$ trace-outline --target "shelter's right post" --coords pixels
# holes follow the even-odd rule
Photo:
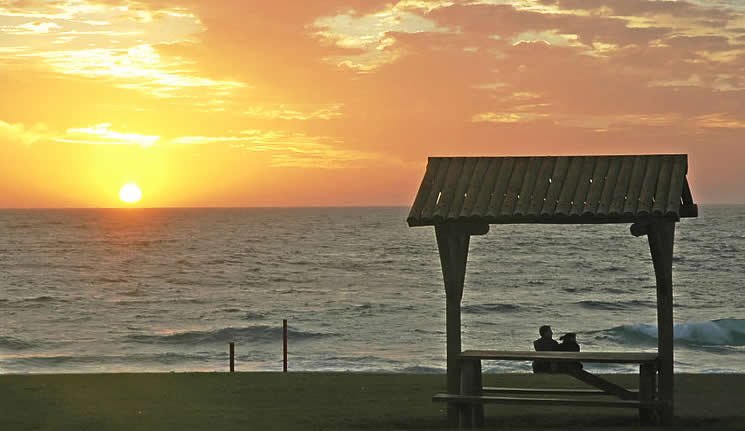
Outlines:
[[[663,425],[672,425],[674,412],[673,393],[673,302],[672,279],[672,265],[675,225],[675,221],[665,221],[650,224],[647,228],[647,235],[655,271],[657,292],[658,347],[659,359],[659,395],[662,402],[660,418]]]

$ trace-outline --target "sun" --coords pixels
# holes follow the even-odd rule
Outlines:
[[[119,194],[121,201],[131,204],[135,203],[139,201],[142,195],[141,191],[137,185],[132,183],[128,183],[121,187]]]

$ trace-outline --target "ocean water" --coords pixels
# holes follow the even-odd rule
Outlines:
[[[433,227],[409,228],[405,222],[407,208],[302,208],[294,209],[172,209],[0,210],[0,373],[43,373],[188,371],[226,371],[228,363],[228,342],[235,342],[237,370],[282,370],[282,319],[289,320],[288,354],[289,370],[337,370],[387,372],[442,372],[445,368],[445,297]],[[561,226],[557,225],[493,225],[489,234],[472,238],[462,307],[463,348],[531,350],[539,325],[551,324],[556,334],[575,331],[584,351],[652,351],[656,349],[655,279],[646,237],[631,237],[628,225]],[[683,219],[676,232],[674,269],[676,365],[676,372],[745,372],[745,206],[701,206],[699,219]],[[529,371],[529,363],[485,362],[487,371]],[[605,372],[629,371],[622,366],[604,366]]]

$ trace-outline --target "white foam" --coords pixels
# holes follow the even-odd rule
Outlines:
[[[742,345],[745,340],[745,319],[723,319],[715,321],[687,322],[674,325],[674,340],[688,342],[703,345]],[[635,324],[629,327],[630,330],[640,333],[653,338],[657,338],[657,325]]]

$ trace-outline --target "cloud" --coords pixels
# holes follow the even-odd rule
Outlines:
[[[654,17],[664,15],[679,18],[704,18],[714,20],[727,20],[733,17],[733,13],[725,8],[709,5],[700,5],[687,1],[631,0],[539,0],[542,5],[553,5],[563,10],[578,10],[594,12],[609,16],[650,16]]]
[[[47,128],[43,123],[39,123],[29,128],[24,125],[19,123],[15,124],[11,124],[0,120],[0,142],[5,142],[18,143],[26,145],[30,145],[39,141],[47,139],[49,136],[49,132]]]
[[[275,119],[290,120],[309,120],[313,119],[328,120],[342,118],[343,104],[310,105],[294,105],[290,104],[268,105],[249,106],[244,113],[248,118],[271,120]]]
[[[4,26],[0,27],[0,32],[17,35],[32,35],[47,34],[52,30],[61,28],[58,24],[51,22],[29,22],[24,24],[13,26]]]
[[[159,136],[145,135],[137,133],[126,133],[110,130],[111,123],[103,123],[94,126],[79,128],[71,128],[67,130],[65,135],[54,139],[57,142],[75,143],[91,145],[139,145],[145,148],[152,146],[159,140]]]
[[[713,113],[710,114],[699,116],[695,118],[696,123],[699,127],[708,128],[740,129],[745,129],[745,119],[737,119],[726,113]]]
[[[165,55],[158,50],[166,43],[193,43],[204,27],[189,8],[161,1],[160,5],[133,0],[72,0],[61,2],[26,0],[4,2],[0,9],[0,20],[9,24],[0,26],[0,33],[6,34],[13,46],[27,46],[31,48],[15,56],[12,63],[29,70],[37,68],[39,60],[55,73],[107,81],[114,86],[133,89],[158,98],[184,99],[224,97],[245,86],[244,83],[226,79],[214,79],[199,73],[188,59]]]
[[[150,45],[140,45],[126,49],[91,49],[64,51],[51,51],[35,54],[60,73],[102,79],[110,79],[116,87],[136,89],[157,97],[166,98],[195,98],[194,94],[182,90],[201,88],[212,90],[214,95],[226,95],[237,89],[247,86],[240,82],[215,80],[199,76],[188,69],[188,63],[179,59],[168,59],[163,57]]]
[[[272,130],[251,129],[242,131],[238,135],[226,136],[188,136],[171,139],[168,143],[175,145],[229,144],[231,148],[265,155],[270,159],[269,167],[332,169],[347,168],[361,162],[382,161],[386,159],[374,153],[344,149],[342,143],[333,138],[324,136],[309,136],[303,133]]]
[[[732,157],[745,164],[735,147],[743,138],[745,119],[745,11],[722,1],[569,0],[498,0],[436,1],[342,0],[249,2],[242,0],[102,0],[51,2],[27,0],[3,3],[8,25],[51,22],[61,25],[55,34],[11,35],[0,50],[0,69],[12,67],[26,75],[0,82],[0,90],[30,104],[0,108],[0,116],[31,124],[40,120],[59,130],[76,129],[75,136],[59,133],[56,138],[86,142],[103,142],[103,133],[83,133],[84,129],[162,137],[154,145],[184,156],[199,152],[245,157],[265,167],[325,167],[336,175],[363,165],[396,166],[395,161],[422,165],[428,155],[654,152],[689,152],[713,166],[726,164]],[[114,121],[142,127],[124,131],[120,126],[77,126]],[[80,105],[66,110],[71,99]]]
[[[399,54],[396,50],[391,48],[395,43],[395,38],[390,36],[390,32],[409,33],[446,31],[446,29],[440,28],[431,20],[416,13],[423,11],[427,13],[452,4],[451,2],[437,1],[420,1],[406,0],[390,5],[385,9],[364,15],[341,14],[333,16],[327,16],[316,19],[310,27],[315,31],[313,35],[322,40],[344,48],[355,48],[359,52],[351,52],[347,55],[329,56],[325,61],[362,72],[368,72],[397,59]]]

